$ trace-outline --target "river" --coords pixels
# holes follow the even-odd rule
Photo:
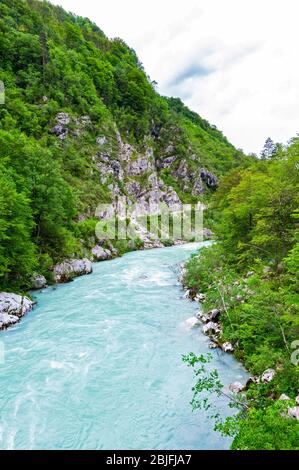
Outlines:
[[[191,388],[194,381],[192,371],[181,360],[182,354],[211,352],[213,356],[212,367],[218,369],[222,381],[226,386],[233,381],[245,379],[246,373],[242,367],[231,355],[208,349],[209,340],[198,329],[188,330],[183,322],[198,311],[198,304],[184,298],[184,293],[178,281],[178,266],[204,243],[129,253],[120,259],[94,264],[93,274],[75,279],[72,283],[34,293],[39,305],[14,327],[0,333],[5,352],[5,361],[0,366],[0,449],[9,449],[225,449],[229,448],[230,440],[213,431],[213,424],[203,412],[192,412],[190,402],[192,395]],[[217,404],[223,415],[230,412],[227,403],[217,399]]]

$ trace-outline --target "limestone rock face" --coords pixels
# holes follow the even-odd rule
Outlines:
[[[197,196],[201,195],[204,191],[204,188],[201,179],[197,179],[194,184],[192,190],[192,194],[193,196]]]
[[[61,283],[68,282],[75,277],[92,273],[92,265],[91,261],[85,258],[86,259],[71,260],[67,260],[55,266],[53,270],[54,274],[54,279],[56,283]]]
[[[0,329],[4,329],[18,322],[20,319],[22,317],[30,311],[32,310],[34,304],[29,298],[25,297],[15,294],[2,292],[0,295]]]
[[[134,160],[129,164],[127,168],[127,172],[129,176],[141,176],[145,174],[150,169],[152,169],[150,162],[146,155],[144,156],[139,156],[137,160]]]
[[[166,158],[160,159],[157,162],[157,167],[162,169],[169,168],[171,167],[173,163],[177,160],[177,156],[173,155],[174,156],[167,156]]]
[[[171,176],[177,181],[181,187],[183,191],[190,191],[194,196],[198,196],[202,194],[205,190],[204,184],[209,188],[216,188],[218,185],[218,179],[214,174],[203,168],[199,171],[195,171],[190,169],[186,160],[181,160],[180,164],[176,170],[172,171]]]

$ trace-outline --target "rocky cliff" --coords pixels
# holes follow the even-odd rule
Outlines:
[[[171,210],[178,210],[182,204],[201,203],[217,187],[219,178],[229,170],[241,164],[246,157],[232,146],[218,129],[187,108],[179,99],[160,96],[154,84],[146,74],[135,52],[120,39],[108,39],[98,26],[87,19],[73,15],[44,1],[28,0],[17,2],[2,0],[0,6],[0,78],[5,88],[5,103],[0,106],[0,200],[5,201],[0,218],[0,287],[28,288],[34,272],[44,276],[50,281],[52,267],[65,260],[89,258],[98,242],[94,234],[98,218],[108,218],[117,199],[125,198],[129,206],[137,205],[131,219],[148,214],[150,206],[164,205]],[[114,248],[122,252],[143,242],[153,243],[140,226],[137,239],[115,244]],[[97,209],[102,203],[109,206],[104,212]]]

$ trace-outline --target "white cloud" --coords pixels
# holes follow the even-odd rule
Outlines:
[[[178,0],[51,0],[67,10],[90,18],[110,37],[121,37],[136,51],[148,74],[159,83],[159,92],[167,95],[180,96],[188,106],[222,130],[232,143],[248,152],[258,152],[269,135],[276,141],[285,142],[299,131],[299,69],[298,54],[299,32],[298,24],[299,4],[298,0],[188,0],[183,2]]]

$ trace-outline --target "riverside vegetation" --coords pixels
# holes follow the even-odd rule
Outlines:
[[[145,215],[150,197],[175,209],[178,204],[204,201],[209,207],[206,218],[218,238],[217,243],[191,259],[187,266],[184,282],[194,294],[200,292],[206,294],[205,311],[216,306],[221,310],[222,340],[233,343],[236,355],[255,376],[271,366],[276,372],[271,383],[250,385],[247,395],[249,407],[217,426],[224,433],[234,436],[233,449],[283,449],[298,448],[299,437],[297,420],[283,417],[298,393],[298,367],[291,360],[293,342],[299,340],[298,303],[298,163],[299,143],[297,137],[285,148],[268,145],[261,160],[235,149],[217,128],[187,108],[179,99],[160,96],[135,54],[121,39],[109,40],[97,26],[88,20],[65,12],[62,8],[36,0],[2,0],[0,4],[0,80],[5,84],[5,104],[0,107],[0,291],[24,292],[32,287],[32,278],[45,277],[48,283],[55,281],[55,272],[61,275],[61,266],[67,265],[70,271],[80,270],[100,253],[102,259],[150,244],[151,240],[139,238],[127,241],[100,241],[95,238],[96,210],[99,203],[111,204],[118,196],[125,196],[132,202],[142,203]],[[219,394],[221,387],[215,374],[195,387],[197,394],[209,388]],[[184,359],[192,366],[207,359],[191,356]],[[290,400],[277,400],[283,392]],[[198,372],[198,377],[205,373],[204,365]],[[202,404],[195,398],[195,407]]]
[[[203,250],[187,263],[184,282],[194,296],[200,292],[205,294],[204,313],[215,307],[221,311],[220,322],[222,327],[220,335],[221,341],[228,341],[233,344],[236,356],[254,376],[247,388],[246,397],[232,403],[239,408],[239,414],[222,422],[216,421],[216,428],[223,433],[234,437],[232,449],[299,449],[299,350],[299,278],[298,274],[299,256],[298,222],[299,138],[293,138],[286,149],[275,145],[267,156],[255,162],[247,168],[234,170],[224,177],[210,205],[210,219],[218,240],[216,244]],[[211,374],[206,364],[207,358],[196,358],[193,354],[183,359],[198,371],[193,404],[195,408],[206,406],[203,397],[207,391],[219,394],[223,391],[215,372]],[[269,380],[261,380],[257,377],[270,368]]]

